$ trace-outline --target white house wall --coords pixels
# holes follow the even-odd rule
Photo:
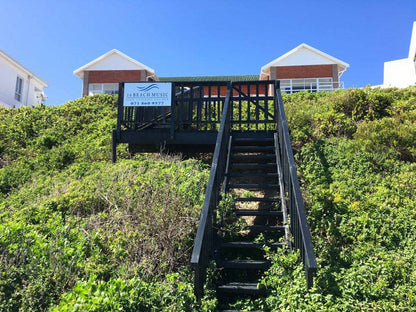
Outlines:
[[[415,63],[411,59],[403,59],[387,62],[384,63],[384,80],[383,87],[395,87],[402,88],[407,87],[416,83],[416,76]]]
[[[43,92],[43,86],[32,77],[28,76],[26,73],[14,66],[4,60],[5,59],[0,58],[0,105],[10,108],[13,107],[18,107],[22,105],[26,106],[30,106],[35,105],[41,103],[35,97],[35,88]],[[15,92],[17,75],[18,76],[23,79],[23,86],[21,102],[17,101],[15,98]]]
[[[112,54],[88,68],[88,70],[92,71],[97,70],[132,70],[145,69],[143,68],[138,68],[138,66],[130,61],[123,58],[116,54]]]
[[[282,66],[288,66],[309,65],[333,64],[337,64],[331,60],[306,49],[300,49],[294,53],[283,59],[277,64],[275,65]]]
[[[408,58],[416,61],[416,22],[414,22],[412,32],[410,45],[409,50]]]
[[[19,71],[4,60],[0,57],[0,101],[7,107],[19,106],[21,103],[14,99],[17,75],[19,74],[22,79],[25,80],[25,75],[22,75]],[[23,86],[23,94],[25,94],[24,92],[27,85],[26,81],[24,81]]]
[[[408,58],[391,61],[384,63],[384,79],[382,87],[393,87],[404,88],[416,84],[416,22],[413,22],[413,28],[410,43]]]

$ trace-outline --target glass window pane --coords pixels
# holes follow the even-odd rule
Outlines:
[[[319,82],[326,83],[331,83],[332,82],[332,78],[319,78]]]

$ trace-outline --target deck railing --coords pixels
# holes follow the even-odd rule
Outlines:
[[[232,90],[230,97],[232,104],[232,109],[231,121],[233,130],[249,131],[273,130],[274,120],[274,109],[271,103],[274,97],[273,81],[222,82],[172,82],[173,96],[172,105],[167,107],[123,107],[122,102],[124,83],[120,83],[119,96],[119,107],[117,127],[118,132],[124,130],[138,131],[152,127],[171,129],[172,134],[183,131],[196,132],[218,131],[220,125],[224,103],[228,89],[228,84],[231,84]]]
[[[252,131],[273,130],[274,120],[274,111],[272,101],[274,98],[274,81],[249,81],[245,82],[232,82],[233,94],[232,93],[233,108],[233,113],[231,117],[231,121],[233,125],[232,130],[247,131]]]
[[[228,86],[228,82],[174,82],[175,96],[172,103],[172,110],[174,113],[174,118],[172,118],[172,125],[176,131],[217,131],[221,121],[221,117]]]
[[[276,145],[279,149],[281,169],[283,175],[284,187],[284,191],[286,196],[290,219],[290,231],[293,237],[293,247],[299,250],[302,261],[303,261],[308,288],[312,287],[314,274],[317,269],[317,265],[310,232],[306,217],[303,200],[298,179],[296,166],[291,145],[287,123],[282,99],[279,87],[279,83],[276,80],[275,89],[276,96],[274,102],[276,118],[276,131],[275,140],[277,140]]]
[[[227,150],[230,138],[230,134],[231,124],[230,120],[231,114],[230,100],[231,96],[231,88],[229,85],[223,108],[220,127],[217,138],[212,162],[210,175],[205,195],[205,198],[202,210],[191,259],[191,264],[195,272],[194,282],[196,297],[202,297],[206,276],[207,266],[213,258],[214,248],[214,232],[213,228],[215,223],[215,211],[220,199],[221,193],[221,187],[223,183],[225,175],[225,168],[227,157]]]

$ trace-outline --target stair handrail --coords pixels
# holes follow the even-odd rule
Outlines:
[[[275,91],[274,102],[277,136],[280,153],[280,161],[282,168],[284,183],[284,191],[287,195],[287,197],[290,219],[290,230],[293,237],[293,246],[300,251],[300,255],[304,265],[307,284],[308,289],[313,286],[313,277],[317,269],[317,264],[312,242],[310,231],[307,221],[302,194],[300,188],[297,171],[290,139],[288,127],[281,94],[279,81],[275,81],[274,90]]]
[[[194,244],[191,260],[191,265],[195,272],[194,277],[194,291],[197,298],[203,297],[203,288],[205,283],[207,272],[208,263],[214,258],[214,237],[215,239],[214,226],[216,217],[214,213],[220,199],[221,193],[221,186],[223,183],[225,175],[225,168],[227,157],[227,151],[230,138],[231,122],[231,115],[232,111],[230,102],[231,96],[231,85],[229,82],[226,97],[224,103],[219,131],[217,136],[215,148],[213,156],[210,174],[207,186],[203,205]]]

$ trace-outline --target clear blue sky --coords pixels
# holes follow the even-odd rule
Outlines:
[[[383,62],[407,57],[413,20],[416,21],[416,0],[360,0],[339,1],[223,0],[192,1],[186,0],[120,0],[116,1],[102,0],[37,0],[0,0],[0,48],[50,84],[45,93],[49,96],[48,105],[59,105],[69,100],[78,98],[81,93],[81,80],[72,74],[74,70],[114,48],[155,69],[158,76],[223,75],[258,74],[260,67],[304,42],[351,65],[342,78],[346,87],[360,87],[368,84],[375,85],[383,83]]]

